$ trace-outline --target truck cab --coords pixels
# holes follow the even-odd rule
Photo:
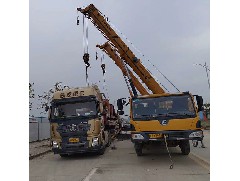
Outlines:
[[[193,97],[190,93],[187,92],[183,93],[170,94],[166,93],[160,95],[154,94],[146,96],[139,96],[131,99],[131,122],[132,128],[131,137],[132,141],[135,145],[135,148],[137,155],[142,155],[142,149],[144,145],[153,142],[157,142],[160,144],[165,145],[165,140],[168,146],[172,146],[173,147],[178,146],[181,148],[182,154],[186,155],[189,154],[190,150],[189,140],[201,140],[203,136],[203,132],[202,132],[198,114],[198,110],[194,103]]]
[[[53,97],[49,111],[50,130],[51,136],[51,142],[52,150],[55,154],[59,154],[63,157],[73,153],[96,152],[100,154],[103,154],[106,146],[109,144],[109,134],[107,129],[105,129],[104,114],[103,98],[97,86],[90,86],[88,87],[71,89],[60,91],[54,92]]]

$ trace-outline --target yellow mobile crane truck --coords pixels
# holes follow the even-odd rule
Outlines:
[[[111,27],[108,22],[108,18],[102,15],[102,13],[92,4],[83,9],[78,7],[77,10],[84,14],[90,20],[117,51],[121,58],[139,77],[142,81],[153,94],[137,95],[134,86],[133,89],[134,94],[130,101],[130,121],[132,128],[131,135],[131,139],[134,144],[135,150],[138,156],[142,156],[142,149],[144,145],[153,142],[157,142],[161,144],[166,144],[173,147],[178,146],[181,148],[182,154],[188,155],[190,151],[190,147],[189,140],[203,140],[203,133],[201,129],[201,124],[199,120],[198,112],[202,109],[203,101],[201,96],[195,95],[197,101],[196,105],[194,97],[190,92],[166,93],[163,89],[152,76],[150,72],[145,68],[141,62]],[[122,110],[121,100],[117,103]]]
[[[97,86],[93,85],[88,87],[68,89],[62,91],[58,91],[53,94],[53,96],[50,108],[46,106],[46,112],[48,109],[49,119],[50,123],[51,143],[54,154],[60,154],[61,157],[64,157],[74,153],[92,152],[96,152],[100,154],[104,154],[105,147],[110,145],[110,131],[108,128],[112,127],[108,123],[117,119],[117,114],[111,110],[111,115],[107,113],[110,111],[109,106],[108,100],[104,99],[103,95]]]

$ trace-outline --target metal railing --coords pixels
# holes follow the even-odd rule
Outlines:
[[[50,124],[45,118],[44,120],[42,119],[36,118],[36,122],[29,122],[29,142],[39,141],[50,138]]]

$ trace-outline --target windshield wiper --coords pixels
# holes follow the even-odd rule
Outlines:
[[[170,112],[166,113],[153,114],[145,115],[139,115],[133,119],[139,119],[137,120],[145,119],[149,120],[151,119],[155,119],[161,117],[179,117],[181,118],[187,116],[194,116],[194,114],[186,113]]]
[[[136,119],[150,119],[154,116],[150,115],[138,115],[138,116],[134,118]]]
[[[67,119],[76,118],[89,118],[91,116],[89,115],[90,116],[82,115],[70,115],[72,116],[67,116],[63,117],[63,119]]]
[[[171,117],[181,117],[186,116],[186,114],[175,112],[168,112],[166,115],[166,116]]]
[[[172,116],[179,115],[179,113],[175,112],[169,112],[165,114],[167,115],[165,116]]]
[[[147,120],[153,119],[164,116],[166,116],[166,114],[163,114],[159,113],[161,114],[157,114],[143,115],[138,115],[140,116],[135,118],[137,119],[149,119]]]
[[[180,115],[189,116],[194,116],[196,114],[192,113],[188,113],[184,112],[186,113],[180,113]]]
[[[151,115],[153,118],[165,116],[167,116],[167,113],[157,113],[159,114],[155,114]]]
[[[177,116],[181,116],[179,117],[188,116],[194,116],[194,114],[192,114],[184,112],[183,113],[179,112],[180,113],[174,112],[170,112],[165,115],[167,116],[172,116],[170,117]]]

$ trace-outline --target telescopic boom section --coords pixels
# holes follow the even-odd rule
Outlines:
[[[123,74],[123,75],[128,76],[128,73],[129,71],[129,74],[132,80],[133,84],[137,89],[141,95],[149,95],[149,93],[147,91],[139,81],[130,70],[127,72],[127,70],[125,68],[121,59],[117,54],[116,52],[107,41],[105,44],[101,45],[97,45],[97,47],[98,47],[104,51],[115,63],[121,70]]]
[[[117,49],[121,57],[121,59],[125,60],[126,62],[147,86],[149,90],[151,90],[153,94],[160,94],[165,93],[165,92],[151,75],[149,71],[143,66],[140,60],[134,54],[129,48],[116,33],[110,26],[109,24],[98,9],[92,4],[89,5],[89,6],[83,9],[79,8],[77,8],[77,10],[84,14],[84,15],[90,19],[93,24],[94,24],[107,40],[109,40]]]

